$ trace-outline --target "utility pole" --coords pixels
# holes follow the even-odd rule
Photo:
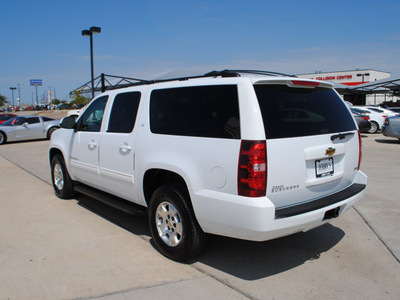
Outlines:
[[[18,97],[17,102],[18,100],[18,106],[21,107],[21,103],[20,92],[20,85],[18,82]]]

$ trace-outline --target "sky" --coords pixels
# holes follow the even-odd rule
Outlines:
[[[81,31],[94,26],[101,27],[101,33],[93,36],[94,50],[94,77],[104,74],[147,79],[154,79],[170,74],[190,73],[196,75],[214,70],[231,69],[249,69],[264,70],[295,74],[363,69],[372,69],[391,73],[393,78],[400,78],[400,0],[299,1],[285,0],[200,0],[194,1],[162,0],[95,0],[37,0],[0,0],[0,94],[12,99],[11,87],[20,87],[21,104],[32,104],[36,100],[35,87],[30,86],[30,79],[42,79],[43,85],[38,87],[39,101],[43,98],[45,91],[50,89],[58,99],[69,101],[69,93],[90,80],[90,38],[81,35]],[[13,97],[18,98],[18,90]]]

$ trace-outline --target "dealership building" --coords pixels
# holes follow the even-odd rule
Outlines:
[[[391,73],[369,69],[357,69],[355,70],[328,72],[317,72],[309,74],[299,74],[298,77],[326,81],[333,82],[337,91],[341,94],[344,99],[356,105],[378,105],[384,102],[396,102],[400,100],[400,97],[398,93],[398,84],[399,80],[390,80]]]

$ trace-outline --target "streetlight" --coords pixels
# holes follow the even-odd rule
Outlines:
[[[18,89],[15,87],[10,87],[10,88],[12,91],[12,105],[14,108],[14,90]]]
[[[362,77],[362,83],[364,83],[364,76],[368,76],[371,74],[369,73],[360,73],[356,75],[359,77],[363,76]]]
[[[83,30],[82,32],[82,36],[89,36],[90,38],[90,47],[91,65],[91,74],[92,92],[92,98],[94,98],[94,76],[93,57],[93,34],[96,34],[101,32],[101,28],[100,27],[96,27],[92,26],[89,30]]]

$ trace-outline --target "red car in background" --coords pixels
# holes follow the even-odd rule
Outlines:
[[[12,118],[17,116],[18,115],[7,113],[0,113],[0,124],[2,124],[8,120]]]

